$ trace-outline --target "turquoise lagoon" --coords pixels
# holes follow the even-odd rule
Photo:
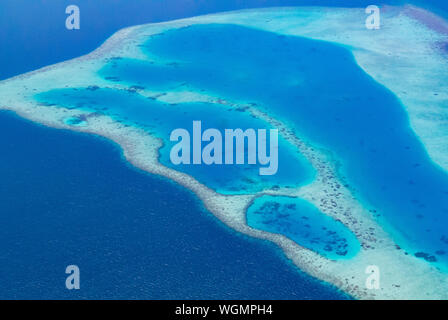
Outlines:
[[[43,103],[80,109],[89,112],[98,112],[110,115],[119,121],[131,125],[135,125],[146,130],[163,140],[164,145],[160,150],[160,162],[167,166],[191,175],[216,191],[223,194],[238,194],[258,192],[264,189],[269,189],[281,187],[294,187],[310,181],[314,177],[315,171],[298,152],[295,148],[283,139],[279,137],[279,168],[277,174],[270,176],[259,175],[260,166],[247,164],[247,158],[244,165],[205,165],[185,164],[175,165],[171,163],[170,156],[171,147],[178,142],[171,142],[169,138],[172,131],[177,128],[184,128],[191,132],[193,121],[198,120],[202,121],[202,132],[208,128],[216,128],[222,132],[226,129],[240,128],[244,130],[250,128],[259,129],[272,128],[269,124],[252,116],[248,112],[238,109],[218,104],[208,103],[194,103],[166,104],[150,98],[146,98],[132,91],[110,89],[88,88],[58,89],[37,95],[37,99]],[[82,118],[77,121],[71,119],[72,123],[82,122]]]
[[[314,205],[302,199],[280,196],[263,196],[256,199],[248,209],[247,214],[247,224],[254,228],[277,234],[282,234],[299,244],[320,254],[328,258],[333,260],[353,257],[360,250],[360,245],[355,235],[351,232],[340,222],[335,220],[319,211]]]
[[[148,60],[132,60],[118,57],[107,62],[98,74],[112,83],[164,91],[191,90],[240,103],[253,105],[285,123],[314,145],[331,152],[340,164],[340,173],[349,183],[349,187],[376,217],[391,227],[400,244],[417,256],[432,262],[448,263],[448,233],[445,226],[448,222],[448,175],[430,160],[423,146],[410,127],[406,112],[398,99],[386,88],[380,85],[360,69],[347,48],[324,42],[277,34],[234,25],[208,24],[175,29],[150,37],[141,48],[148,53]],[[188,128],[192,120],[200,120],[210,127],[267,127],[266,123],[252,117],[247,113],[228,109],[222,105],[193,103],[173,105],[164,105],[150,99],[143,100],[131,92],[121,93],[104,90],[90,90],[85,88],[52,90],[37,97],[41,102],[97,110],[148,128],[163,137],[169,131],[180,126]],[[265,181],[258,174],[258,167],[211,168],[203,166],[179,168],[220,192],[229,193],[253,192],[269,187],[302,185],[310,181],[314,175],[312,168],[287,143],[283,142],[279,147],[279,173]],[[161,149],[161,161],[168,166],[165,149]]]

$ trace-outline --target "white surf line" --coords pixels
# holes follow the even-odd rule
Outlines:
[[[185,26],[194,22],[205,23],[218,17],[241,24],[241,12],[207,16],[166,23],[129,28],[118,32],[98,50],[89,55],[7,80],[0,83],[0,107],[11,110],[28,119],[53,127],[62,128],[101,135],[119,144],[122,148],[126,159],[134,165],[148,172],[164,176],[180,184],[196,193],[210,211],[231,228],[251,236],[269,240],[279,245],[295,264],[310,274],[335,285],[358,298],[446,298],[448,285],[445,275],[426,263],[411,256],[407,256],[395,248],[395,244],[389,238],[349,193],[341,195],[336,186],[336,176],[327,155],[314,150],[313,156],[319,171],[319,176],[313,184],[297,190],[297,195],[305,198],[316,204],[325,213],[346,222],[362,241],[363,247],[361,251],[355,258],[345,261],[330,261],[282,236],[252,229],[245,224],[245,210],[256,195],[234,196],[224,196],[216,193],[191,177],[160,165],[157,160],[160,141],[141,130],[120,124],[105,116],[99,115],[89,118],[86,127],[72,127],[64,124],[62,119],[83,114],[81,111],[35,105],[30,99],[33,93],[66,86],[68,73],[70,76],[70,87],[83,87],[94,84],[102,84],[101,79],[92,75],[105,63],[102,59],[116,56],[137,57],[142,55],[136,46],[149,35],[175,27]],[[303,15],[307,14],[301,9],[275,9],[258,12],[251,10],[247,12],[250,23],[257,19],[261,25],[268,15],[274,16],[271,21],[278,19],[277,24],[283,21],[282,14],[290,14],[295,11]],[[365,285],[365,267],[372,264],[378,265],[382,269],[381,290],[366,290]],[[341,206],[336,211],[327,205],[336,198]],[[367,247],[363,243],[376,245]]]

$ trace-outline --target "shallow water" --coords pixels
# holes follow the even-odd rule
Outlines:
[[[360,249],[360,245],[355,235],[344,225],[319,211],[314,205],[302,199],[288,197],[272,196],[263,196],[256,199],[252,205],[248,208],[247,215],[247,224],[254,228],[277,234],[282,234],[286,236],[297,243],[326,257],[335,260],[352,258]]]

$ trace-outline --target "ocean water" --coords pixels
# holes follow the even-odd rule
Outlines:
[[[201,208],[193,195],[163,180],[147,176],[129,167],[120,159],[118,149],[99,139],[40,127],[2,113],[0,117],[0,144],[4,151],[0,160],[1,184],[2,255],[0,285],[0,297],[9,298],[142,298],[221,298],[225,296],[231,298],[347,298],[336,290],[301,273],[283,259],[281,252],[269,244],[239,236],[223,227]],[[117,0],[106,3],[87,0],[1,0],[0,5],[0,80],[90,52],[120,28],[136,24],[167,20],[200,14],[251,7],[290,5],[367,6],[372,1],[352,1],[210,0],[206,1],[180,0]],[[408,195],[408,189],[391,197],[404,195],[404,204],[415,194],[430,202],[440,195],[431,183],[435,172],[430,169],[429,179],[418,179],[419,191]],[[425,219],[425,225],[410,218],[418,206],[410,205],[411,211],[406,211],[404,229],[409,230],[408,241],[425,239],[425,228],[436,224]],[[65,279],[64,266],[75,262],[81,266],[83,291],[69,292],[63,288]],[[69,31],[64,28],[65,7],[70,4],[80,5],[82,12],[82,27],[80,31]],[[405,136],[413,143],[404,147],[426,166],[428,162],[414,136],[408,132]],[[383,126],[382,117],[373,117],[377,128],[389,128],[392,133],[408,125],[398,120],[398,129],[390,118]],[[438,234],[428,227],[427,238],[422,244],[428,252],[436,250]],[[433,0],[417,3],[446,14],[447,3]],[[369,186],[362,186],[364,197],[382,204],[384,200],[369,192]],[[179,247],[163,241],[166,234],[179,242]],[[402,182],[410,171],[408,164],[398,175]],[[172,200],[165,192],[172,192],[180,202],[168,207]],[[206,242],[194,232],[199,230],[207,232]],[[195,213],[202,217],[193,221],[190,215]],[[418,194],[426,182],[430,188]],[[325,141],[326,137],[314,136],[316,141]],[[146,194],[157,192],[157,197],[148,198]],[[402,112],[396,112],[399,119],[406,119]],[[402,3],[408,1],[383,1],[383,3]],[[313,128],[308,128],[308,135],[313,138]],[[446,222],[443,216],[437,221],[442,225]],[[323,110],[315,109],[314,119]],[[334,115],[322,113],[324,120]],[[123,264],[130,266],[127,272],[123,272]],[[178,226],[180,220],[190,229]],[[182,209],[189,206],[189,217]],[[153,220],[148,222],[148,207]],[[395,187],[386,180],[385,187]],[[156,246],[147,239],[159,241]],[[166,208],[170,208],[172,215],[166,214]],[[371,146],[362,140],[359,145]],[[114,191],[112,186],[125,188]],[[426,194],[435,191],[432,198]],[[219,285],[223,291],[215,291]],[[337,66],[330,66],[330,72]],[[368,131],[375,129],[367,126]]]
[[[275,175],[259,175],[259,169],[269,165],[248,164],[248,143],[245,144],[245,164],[239,165],[213,164],[173,164],[170,158],[171,148],[179,142],[170,142],[170,133],[177,128],[186,129],[190,134],[190,150],[193,151],[193,121],[200,120],[203,133],[208,128],[218,129],[222,135],[223,157],[221,157],[224,164],[224,129],[265,129],[272,128],[269,124],[252,116],[246,111],[225,106],[221,104],[205,103],[191,103],[167,104],[140,96],[132,91],[107,89],[77,88],[73,89],[57,89],[38,94],[35,98],[43,104],[86,110],[86,114],[97,112],[110,115],[118,121],[142,128],[163,140],[164,145],[160,151],[160,163],[179,171],[189,174],[216,191],[225,194],[246,194],[279,187],[295,187],[309,182],[314,178],[315,172],[311,166],[298,152],[295,148],[280,137],[279,139],[278,154],[279,169]],[[270,150],[270,142],[268,139],[265,149]],[[208,142],[202,142],[203,148]]]
[[[416,6],[418,6],[425,9],[430,11],[446,19],[448,18],[448,2],[444,1],[434,0],[414,0],[410,1],[407,2],[409,2]]]
[[[279,196],[263,196],[256,199],[248,209],[247,214],[247,224],[254,228],[277,234],[282,234],[305,247],[318,253],[327,258],[335,260],[352,258],[360,249],[360,244],[356,237],[346,226],[321,212],[312,204],[306,200],[295,198]]]
[[[415,254],[432,262],[448,263],[448,235],[445,226],[448,222],[448,175],[430,160],[422,145],[409,126],[407,115],[399,101],[388,89],[375,82],[357,66],[351,53],[343,47],[324,42],[297,37],[290,37],[239,26],[213,24],[193,26],[168,31],[161,35],[151,37],[146,44],[150,59],[156,55],[169,62],[140,64],[137,68],[113,67],[112,62],[101,71],[101,75],[114,78],[122,83],[171,88],[186,82],[192,89],[225,99],[255,104],[276,118],[281,119],[313,143],[330,151],[341,163],[341,174],[347,178],[353,191],[382,222],[392,227],[400,244],[409,248]],[[113,61],[117,65],[129,63],[124,59]]]
[[[296,269],[274,245],[237,234],[226,227],[204,209],[194,195],[169,181],[149,175],[126,164],[118,147],[107,140],[89,135],[43,127],[21,119],[10,113],[0,112],[0,144],[4,155],[0,159],[0,226],[0,299],[88,299],[343,299],[350,298],[332,287],[315,280]],[[81,290],[68,291],[65,287],[65,267],[72,264],[79,265],[81,277]]]

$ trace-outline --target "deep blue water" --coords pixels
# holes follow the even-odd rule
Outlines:
[[[433,260],[448,261],[448,233],[445,226],[448,222],[448,175],[430,160],[424,148],[409,126],[407,115],[397,98],[388,90],[374,81],[359,68],[350,52],[345,48],[328,43],[297,37],[289,37],[263,31],[231,25],[198,25],[169,31],[149,39],[145,46],[152,56],[159,56],[170,63],[142,62],[134,66],[125,59],[112,61],[99,73],[105,77],[111,77],[126,84],[172,88],[187,82],[190,88],[226,99],[254,103],[275,117],[281,119],[314,143],[332,152],[342,163],[341,172],[349,181],[352,189],[376,216],[393,226],[400,244],[409,248],[415,254]]]
[[[270,232],[284,235],[305,247],[333,260],[348,259],[356,255],[360,249],[360,245],[355,235],[339,221],[337,221],[323,213],[311,203],[302,199],[278,196],[263,196],[256,199],[248,209],[247,214],[247,224],[254,228]]]
[[[0,299],[45,299],[109,298],[184,299],[341,299],[347,297],[334,288],[313,279],[297,270],[282,254],[281,250],[268,243],[237,234],[231,231],[203,209],[194,195],[173,183],[144,173],[123,162],[119,148],[108,141],[88,135],[42,127],[23,120],[9,113],[0,112],[0,143],[3,155],[0,159],[0,226]],[[81,273],[81,290],[70,291],[65,288],[65,267],[71,264],[79,265]]]

